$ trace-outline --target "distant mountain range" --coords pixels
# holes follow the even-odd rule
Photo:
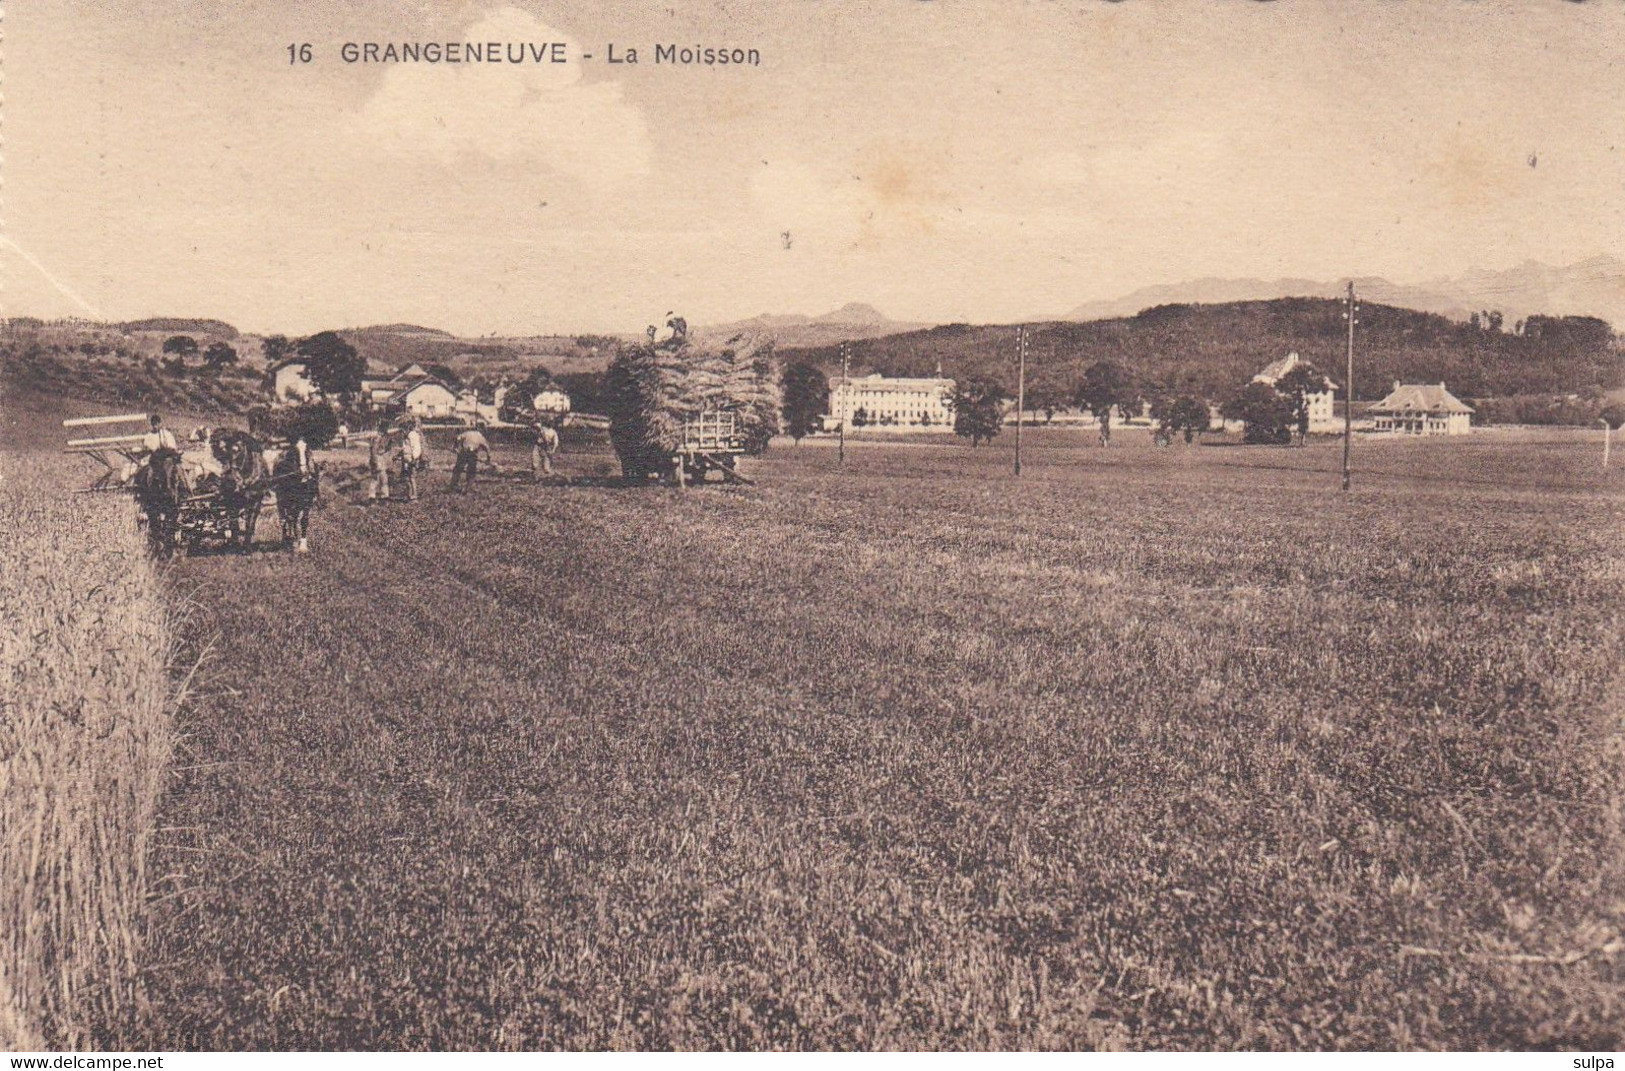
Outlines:
[[[1625,328],[1625,260],[1605,254],[1564,267],[1553,267],[1532,260],[1503,271],[1480,270],[1417,284],[1398,284],[1379,277],[1360,277],[1353,280],[1361,300],[1434,313],[1463,321],[1476,311],[1501,311],[1508,327],[1532,314],[1597,316]],[[1318,281],[1300,278],[1265,280],[1246,278],[1205,278],[1184,283],[1146,287],[1119,298],[1085,303],[1068,312],[1062,319],[1080,321],[1132,316],[1144,309],[1164,304],[1213,304],[1290,297],[1342,297],[1346,280]]]
[[[932,325],[891,320],[871,305],[859,303],[849,303],[836,310],[817,316],[793,314],[763,314],[746,320],[694,328],[691,333],[700,341],[714,342],[738,335],[773,338],[780,347],[821,346],[848,340],[874,338],[923,329]]]

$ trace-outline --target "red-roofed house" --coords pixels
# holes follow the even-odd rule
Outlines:
[[[1473,409],[1452,395],[1443,384],[1402,384],[1396,381],[1390,394],[1370,409],[1375,431],[1398,434],[1421,435],[1456,435],[1469,433]]]

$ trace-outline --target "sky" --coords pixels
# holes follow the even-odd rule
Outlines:
[[[5,7],[0,315],[215,316],[250,331],[289,333],[403,320],[467,334],[634,332],[674,310],[699,324],[769,313],[815,313],[862,301],[899,320],[994,322],[1058,316],[1079,303],[1199,277],[1425,280],[1536,260],[1557,265],[1619,250],[1625,212],[1625,3],[1351,0],[852,0],[560,2],[433,0],[227,3],[216,0],[35,0]],[[569,61],[559,65],[384,65],[341,62],[344,42],[564,42]],[[655,66],[656,43],[758,49],[760,66]],[[608,44],[639,50],[639,65],[605,63]],[[288,43],[311,43],[313,62],[289,64]]]

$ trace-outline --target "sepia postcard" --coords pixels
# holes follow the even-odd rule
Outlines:
[[[46,1067],[202,1068],[193,1053],[636,1051],[1561,1052],[1552,1067],[1611,1068],[1625,1040],[1625,460],[1611,456],[1625,413],[1625,9],[1614,0],[789,0],[14,0],[0,7],[0,1046]]]

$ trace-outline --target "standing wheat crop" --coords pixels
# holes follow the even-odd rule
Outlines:
[[[167,673],[173,638],[155,570],[145,556],[130,502],[121,498],[69,494],[63,466],[43,455],[0,453],[0,1049],[92,1043],[94,1026],[127,1017],[145,889],[147,847],[168,764],[174,691]]]

